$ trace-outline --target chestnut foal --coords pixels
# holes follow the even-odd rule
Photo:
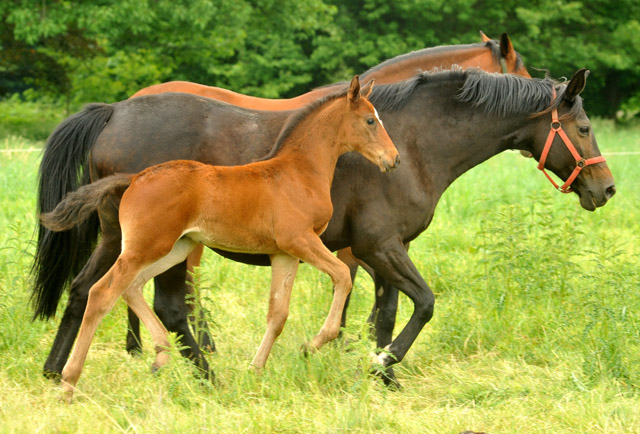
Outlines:
[[[90,216],[104,200],[122,194],[118,218],[122,229],[122,250],[115,264],[90,290],[87,306],[74,350],[62,373],[63,390],[66,401],[71,400],[98,323],[112,308],[120,294],[149,330],[157,353],[153,368],[157,369],[168,361],[167,331],[144,300],[141,289],[148,280],[181,262],[200,244],[236,252],[270,254],[272,278],[266,333],[251,364],[259,370],[264,366],[274,342],[283,329],[288,314],[291,289],[300,259],[330,275],[336,288],[329,313],[320,331],[307,346],[313,352],[338,335],[343,307],[351,288],[350,270],[324,246],[319,236],[325,229],[333,212],[330,191],[338,156],[355,149],[385,172],[399,163],[398,153],[367,97],[371,91],[372,82],[361,89],[357,75],[346,92],[321,99],[302,109],[283,129],[271,153],[261,161],[236,167],[212,166],[193,161],[177,160],[150,167],[136,175],[114,175],[81,188],[70,194],[51,212],[41,216],[42,224],[54,231],[68,230]]]

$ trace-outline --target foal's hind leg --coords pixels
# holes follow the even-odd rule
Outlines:
[[[135,267],[119,258],[114,265],[90,290],[87,304],[76,344],[70,357],[62,371],[63,394],[66,400],[70,402],[74,390],[83,368],[90,345],[98,325],[102,319],[113,307],[117,299],[133,281],[139,271],[139,267]]]
[[[132,253],[126,251],[122,253],[114,265],[91,289],[76,345],[69,359],[62,372],[63,392],[67,401],[71,400],[74,390],[83,368],[90,345],[98,325],[102,319],[113,307],[118,297],[131,286],[135,288],[140,288],[152,277],[165,271],[172,266],[184,260],[196,243],[187,239],[179,239],[168,254],[155,262],[150,258],[144,259],[145,254],[140,252]],[[152,332],[157,343],[157,348],[166,347],[169,342],[161,339],[162,332],[159,328],[155,327]],[[141,311],[144,320],[151,321],[139,305],[139,300],[133,292],[134,305]],[[168,356],[158,353],[155,364],[164,364]],[[152,262],[149,267],[142,264]],[[166,329],[164,333],[166,339]]]
[[[168,332],[151,309],[144,299],[142,291],[144,282],[142,284],[132,285],[123,293],[123,297],[128,306],[145,325],[149,331],[153,341],[156,353],[156,360],[152,366],[152,370],[156,370],[168,362],[169,355],[166,350],[169,348],[168,336]]]
[[[101,241],[82,270],[72,282],[67,306],[61,321],[53,344],[44,366],[43,372],[46,377],[59,379],[72,347],[82,321],[90,288],[104,275],[115,262],[120,252],[120,241],[119,232],[117,237],[108,232],[104,232]]]
[[[299,259],[285,254],[271,255],[272,278],[269,303],[269,308],[267,316],[267,330],[252,363],[255,368],[260,369],[264,366],[275,340],[283,330],[289,311],[290,296],[294,279],[298,268],[299,263]]]
[[[288,243],[286,251],[307,263],[330,275],[334,285],[334,292],[333,299],[329,313],[319,333],[313,339],[310,344],[310,350],[317,350],[327,342],[333,340],[339,335],[341,318],[346,299],[352,287],[349,267],[333,255],[324,245],[321,240],[315,233],[311,232]]]

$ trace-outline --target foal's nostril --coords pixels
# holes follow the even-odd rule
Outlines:
[[[616,194],[616,190],[615,185],[611,185],[605,190],[605,194],[608,200],[609,199]]]
[[[398,166],[400,163],[400,157],[401,156],[397,155],[395,161],[395,166]]]

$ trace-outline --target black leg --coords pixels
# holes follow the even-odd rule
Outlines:
[[[155,278],[155,286],[154,309],[159,318],[164,324],[168,330],[177,334],[183,348],[180,352],[183,356],[193,360],[197,367],[203,371],[205,376],[209,374],[209,366],[189,327],[188,318],[190,311],[186,304],[185,299],[188,289],[186,282],[186,261],[173,267]],[[204,343],[214,349],[214,344],[208,337],[208,331],[204,322],[203,329],[207,337]]]
[[[382,374],[383,378],[389,375],[388,367],[402,360],[424,326],[432,318],[435,299],[434,295],[411,261],[403,244],[399,241],[389,240],[386,243],[373,247],[369,244],[360,249],[353,245],[354,253],[374,269],[376,274],[383,278],[385,282],[406,294],[414,302],[414,311],[408,323],[396,338],[390,344],[386,345],[383,352],[378,355],[377,361],[383,368],[387,368],[387,372]],[[394,380],[385,378],[385,383]],[[397,295],[394,300],[397,304]],[[389,303],[394,299],[390,298]],[[381,311],[384,306],[380,306]]]
[[[126,351],[133,355],[142,353],[142,346],[140,334],[140,320],[130,308],[128,308],[128,323],[126,341]]]
[[[58,329],[54,342],[44,366],[44,375],[49,378],[59,378],[66,362],[76,337],[85,311],[89,289],[100,278],[105,274],[115,261],[120,251],[120,244],[118,239],[114,250],[113,240],[104,236],[87,263],[71,284],[70,293],[67,306]]]

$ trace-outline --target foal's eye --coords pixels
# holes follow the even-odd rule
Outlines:
[[[366,124],[373,125],[375,123],[375,119],[373,118],[368,118],[366,122],[368,123]]]
[[[590,131],[590,127],[586,126],[581,126],[583,127],[579,127],[579,130],[580,134],[585,136],[589,135]]]

